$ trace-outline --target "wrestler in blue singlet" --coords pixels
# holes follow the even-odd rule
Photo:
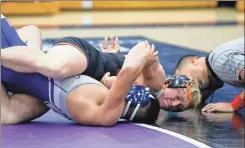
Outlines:
[[[43,75],[37,74],[31,74],[21,73],[15,72],[11,70],[1,66],[1,80],[8,91],[18,93],[32,94],[31,95],[36,97],[38,96],[40,100],[47,101],[48,97],[47,95],[48,90],[45,90],[49,84],[49,79],[42,76]],[[14,27],[10,25],[9,24],[6,18],[2,15],[1,16],[1,50],[8,47],[15,46],[27,46],[19,37]],[[33,86],[33,84],[37,84],[38,83],[41,87],[42,85],[43,90],[32,89],[28,88]],[[28,91],[31,90],[33,91]]]
[[[43,101],[49,101],[49,84],[51,89],[53,86],[53,80],[36,73],[22,73],[16,72],[10,69],[1,66],[1,81],[6,88],[8,92],[19,93],[28,94],[42,100]],[[3,50],[8,47],[15,46],[27,46],[19,37],[14,27],[10,25],[9,24],[6,18],[2,15],[1,16],[1,50]]]
[[[47,106],[60,115],[70,120],[74,120],[68,109],[66,105],[66,99],[68,94],[76,88],[82,85],[90,83],[97,84],[104,87],[101,83],[87,76],[83,75],[76,76],[67,78],[63,80],[55,80],[51,78],[46,77],[38,73],[22,73],[16,72],[10,69],[1,66],[1,81],[4,86],[8,92],[15,93],[27,94],[43,101]],[[20,38],[17,33],[14,27],[13,27],[8,23],[6,18],[1,14],[1,42],[2,42],[1,46],[1,50],[8,50],[3,48],[14,46],[27,46]]]
[[[41,100],[50,108],[55,112],[60,115],[70,120],[75,120],[69,111],[66,104],[66,100],[68,95],[75,89],[82,85],[89,84],[94,84],[106,88],[100,82],[88,76],[84,75],[79,75],[66,78],[62,80],[55,80],[51,78],[46,77],[38,73],[22,73],[16,72],[10,69],[1,66],[1,82],[5,87],[8,92],[16,93],[27,94]],[[1,50],[8,50],[4,48],[14,46],[28,46],[20,38],[17,33],[14,27],[13,27],[7,22],[6,18],[2,15],[1,19],[1,23],[2,27],[1,39],[2,43],[1,46]],[[145,87],[133,87],[129,94],[126,98],[130,103],[137,105],[140,101],[142,105],[150,102],[152,97],[149,92],[143,95],[142,91],[145,92]],[[134,113],[130,118],[131,121],[139,108],[137,107],[134,112]],[[129,105],[128,104],[125,113],[127,113]]]

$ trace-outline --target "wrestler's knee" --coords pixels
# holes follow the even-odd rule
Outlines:
[[[26,26],[21,28],[17,30],[17,32],[21,39],[29,46],[36,49],[41,49],[42,47],[42,38],[40,29],[37,26],[33,25],[28,25],[30,26]]]
[[[6,111],[2,113],[1,112],[1,124],[4,125],[9,125],[18,124],[18,120],[17,117],[12,116],[12,113],[10,111]],[[2,112],[2,110],[0,111]]]
[[[38,35],[40,37],[41,37],[41,32],[39,28],[37,26],[33,25],[28,25],[30,26],[26,26],[30,32],[33,32],[33,34]],[[40,39],[41,39],[42,38],[40,38]]]
[[[20,32],[25,32],[26,34],[26,31],[31,32],[41,33],[40,32],[40,30],[37,26],[33,25],[27,25],[29,26],[25,26],[17,30],[18,34]]]
[[[10,95],[9,102],[1,105],[1,124],[17,124],[25,122],[28,122],[41,116],[48,111],[48,108],[42,102],[35,98],[28,95],[22,94],[15,94],[11,96]]]
[[[19,117],[18,116],[14,116],[13,111],[12,113],[10,103],[8,104],[1,104],[1,124],[5,125],[16,124],[18,123],[19,119]]]
[[[9,124],[10,122],[9,120],[11,119],[8,119],[12,117],[10,117],[11,115],[10,108],[9,97],[3,85],[2,84],[1,82],[0,93],[1,109],[1,115],[0,120],[1,118],[1,124]]]
[[[12,108],[15,108],[15,112],[17,112],[19,113],[14,115],[17,115],[23,120],[32,120],[38,117],[39,117],[48,111],[48,108],[43,102],[36,98],[25,94],[15,94],[11,96],[11,102]],[[21,106],[21,111],[18,112],[18,109],[19,111]],[[17,110],[16,107],[19,106],[19,107]],[[22,121],[24,122],[26,121]],[[14,109],[13,110],[14,112]]]

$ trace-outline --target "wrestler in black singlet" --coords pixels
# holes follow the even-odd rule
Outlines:
[[[100,81],[106,72],[110,72],[111,76],[116,76],[118,72],[122,67],[123,63],[125,59],[124,55],[120,54],[110,53],[104,53],[99,51],[94,47],[86,41],[82,39],[75,37],[66,37],[59,39],[55,44],[54,46],[58,44],[63,42],[71,44],[76,46],[80,48],[86,55],[88,62],[87,69],[81,74],[89,76],[99,81]]]

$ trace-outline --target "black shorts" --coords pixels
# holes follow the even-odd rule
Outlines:
[[[94,47],[86,41],[82,39],[75,37],[66,37],[58,40],[55,44],[57,45],[57,44],[62,42],[72,44],[76,46],[85,53],[88,61],[87,69],[81,74],[89,76],[99,81],[100,81],[106,72],[111,72],[109,73],[113,76],[116,76],[119,69],[120,70],[122,67],[123,63],[125,59],[124,55],[122,54],[107,53],[103,53],[99,51]]]

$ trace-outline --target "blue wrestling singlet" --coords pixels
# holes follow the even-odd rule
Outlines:
[[[70,83],[74,82],[77,78],[73,78],[72,81],[69,79],[61,81],[57,81],[37,73],[20,73],[4,67],[1,64],[1,82],[4,86],[8,92],[24,94],[27,94],[36,98],[44,102],[47,106],[60,115],[66,118],[71,120],[72,118],[66,106],[66,98],[67,94],[71,91],[73,87],[69,90],[66,88],[62,88],[62,84],[66,84],[68,87],[67,81],[69,80]],[[1,50],[7,50],[7,47],[16,46],[26,46],[26,44],[21,40],[16,31],[14,27],[10,26],[5,17],[1,14],[1,39],[2,43],[1,46]],[[75,83],[78,85],[80,84]]]
[[[26,94],[35,97],[43,102],[56,113],[70,120],[75,120],[69,111],[66,104],[67,96],[75,89],[82,85],[89,84],[95,84],[104,87],[100,82],[90,77],[83,75],[74,76],[61,80],[55,80],[42,75],[38,73],[22,73],[14,71],[5,67],[1,66],[1,81],[6,88],[7,92]],[[2,27],[1,29],[2,33],[2,39],[1,50],[8,50],[7,47],[16,46],[27,46],[20,38],[14,28],[8,24],[7,19],[2,17],[1,21]]]
[[[49,83],[49,79],[39,74],[31,74],[21,73],[15,72],[2,66],[1,67],[1,80],[4,85],[8,91],[12,92],[19,93],[31,94],[32,96],[37,97],[42,100],[44,101],[48,101],[48,90],[45,88],[48,88]],[[25,44],[19,37],[14,27],[10,25],[9,24],[6,18],[1,14],[1,50],[5,50],[5,48],[13,46],[26,46],[26,42]],[[38,85],[42,89],[38,89],[32,88],[33,86]]]

